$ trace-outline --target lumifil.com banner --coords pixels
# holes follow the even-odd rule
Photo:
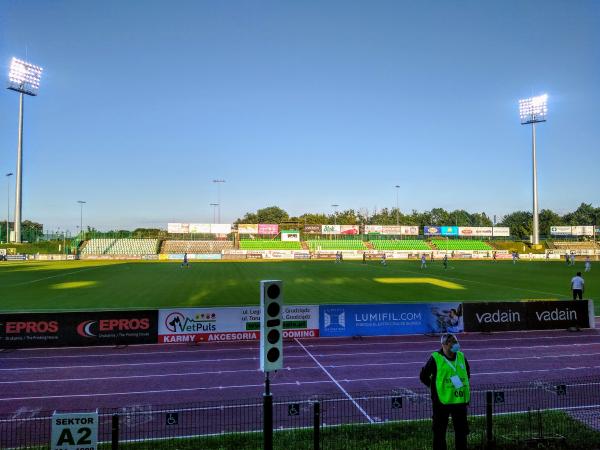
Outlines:
[[[215,308],[184,308],[159,310],[159,343],[214,342],[259,340],[260,335],[260,307],[219,307]],[[283,313],[284,338],[303,338],[319,336],[319,307],[310,305],[302,306],[285,306]]]

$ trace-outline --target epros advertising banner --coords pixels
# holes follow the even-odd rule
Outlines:
[[[184,308],[159,310],[158,343],[164,343],[236,341],[258,340],[260,335],[260,307],[219,307],[217,308]],[[285,306],[282,315],[283,320],[284,338],[305,337],[319,337],[319,306],[306,306]]]
[[[463,331],[462,310],[461,303],[438,303],[434,304],[376,304],[354,305],[321,305],[319,316],[320,336],[326,337],[345,336],[368,336],[450,332],[458,333]]]
[[[595,327],[592,301],[575,301],[567,300],[565,301],[539,301],[517,302],[493,302],[473,303],[467,302],[463,304],[463,310],[465,330],[469,332],[478,331],[538,330],[551,329],[566,329],[570,327],[591,328]]]
[[[72,312],[66,313],[38,313],[0,314],[0,348],[47,347],[70,346],[146,344],[157,342],[158,320],[158,311],[145,310],[141,311]]]
[[[279,226],[276,224],[258,224],[258,234],[265,235],[277,235],[279,232]]]

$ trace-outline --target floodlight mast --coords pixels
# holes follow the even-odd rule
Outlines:
[[[14,228],[15,238],[14,242],[21,243],[22,191],[23,155],[23,125],[24,103],[24,95],[36,96],[39,89],[39,85],[43,69],[39,67],[19,59],[12,57],[9,73],[9,79],[7,89],[15,91],[19,93],[19,122],[18,139],[15,200],[15,219]]]
[[[536,151],[536,132],[535,123],[546,122],[547,112],[547,103],[548,95],[544,94],[539,96],[520,100],[519,104],[521,124],[526,125],[532,124],[532,154],[533,188],[533,218],[532,245],[539,245],[539,219],[538,196],[537,168]]]

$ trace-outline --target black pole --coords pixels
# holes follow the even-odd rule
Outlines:
[[[493,392],[487,390],[486,395],[486,436],[487,448],[492,448],[493,442]]]
[[[112,419],[112,442],[111,449],[114,450],[118,450],[119,436],[119,418],[118,414],[113,414]]]
[[[314,450],[320,450],[320,425],[321,421],[320,414],[320,404],[317,400],[313,405],[314,422],[313,423]]]
[[[270,391],[270,387],[269,372],[266,372],[265,383],[265,392],[263,398],[263,426],[264,450],[273,450],[273,399]]]

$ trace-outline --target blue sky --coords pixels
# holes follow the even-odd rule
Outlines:
[[[518,98],[549,93],[549,121],[538,128],[539,206],[564,212],[575,209],[581,201],[600,204],[598,105],[600,101],[600,1],[351,1],[194,1],[104,0],[100,2],[5,0],[0,15],[0,71],[7,73],[11,56],[26,58],[45,68],[39,97],[26,99],[23,217],[44,223],[47,228],[74,229],[79,220],[79,200],[86,200],[84,223],[100,228],[165,227],[168,221],[212,222],[217,193],[213,178],[226,179],[221,191],[221,222],[229,222],[259,208],[276,204],[292,214],[332,211],[331,204],[357,209],[391,207],[396,204],[395,184],[401,185],[399,199],[401,211],[460,208],[500,215],[514,210],[531,208],[530,128],[519,125]],[[4,89],[0,93],[0,170],[15,172],[16,156],[18,95]],[[6,210],[6,182],[0,183],[0,219]],[[14,182],[10,202],[14,206]]]

